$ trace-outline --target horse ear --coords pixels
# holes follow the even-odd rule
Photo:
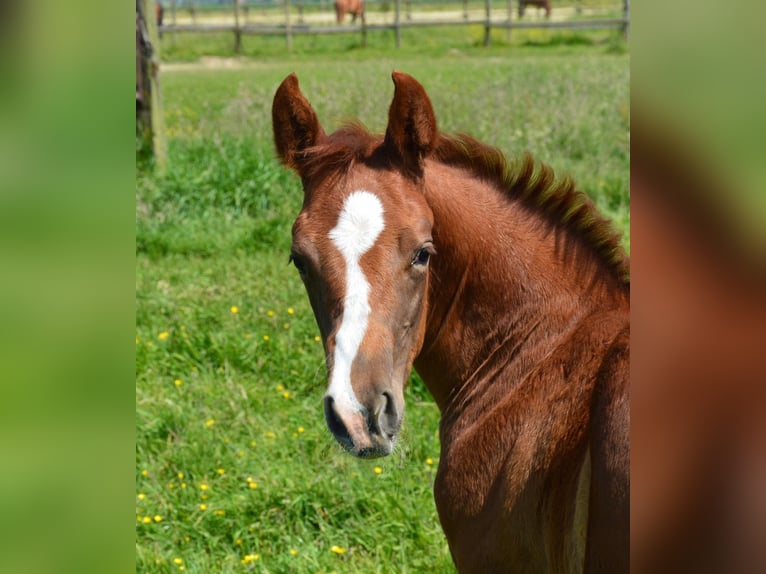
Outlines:
[[[315,112],[300,90],[297,76],[293,72],[283,80],[274,97],[272,109],[272,118],[274,138],[278,154],[283,164],[299,171],[299,161],[302,153],[305,149],[318,143],[325,137],[325,133],[319,122]]]
[[[422,175],[423,159],[435,148],[438,137],[438,129],[432,105],[422,85],[409,75],[395,70],[391,75],[396,88],[389,112],[388,125],[384,142],[397,153],[403,161],[405,170],[418,177]]]

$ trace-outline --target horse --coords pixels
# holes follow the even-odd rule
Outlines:
[[[545,11],[546,18],[550,18],[551,9],[550,0],[519,0],[518,13],[520,20],[524,15],[526,6],[529,5],[535,6],[539,8],[543,8]]]
[[[373,135],[358,123],[346,124],[328,136],[292,73],[276,90],[272,110],[274,140],[280,162],[301,176],[304,198],[293,227],[290,259],[304,284],[323,341],[329,383],[323,402],[326,425],[343,448],[356,457],[373,458],[391,454],[402,424],[405,384],[414,366],[440,409],[440,459],[433,489],[437,510],[458,573],[629,572],[629,261],[612,226],[568,177],[557,181],[551,169],[526,153],[520,161],[508,162],[500,151],[467,135],[450,136],[439,131],[431,102],[421,83],[403,72],[392,73],[395,89],[385,134]]]
[[[350,13],[352,16],[352,23],[355,22],[357,17],[360,17],[363,23],[365,18],[364,9],[364,0],[335,0],[334,6],[335,7],[337,23],[342,24],[346,14]]]

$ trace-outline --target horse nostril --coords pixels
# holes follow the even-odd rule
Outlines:
[[[377,417],[380,429],[387,434],[389,438],[393,438],[399,430],[401,422],[401,418],[397,409],[393,396],[388,392],[382,393],[383,407],[379,412]]]
[[[330,396],[326,396],[324,400],[324,406],[326,422],[329,429],[339,442],[349,445],[353,444],[349,433],[345,425],[335,410],[335,400]]]

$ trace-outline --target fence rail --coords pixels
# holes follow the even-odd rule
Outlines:
[[[393,21],[355,23],[342,25],[319,20],[309,24],[304,18],[304,6],[309,5],[313,8],[320,7],[326,11],[318,13],[328,17],[335,17],[327,10],[332,8],[332,2],[325,0],[320,3],[303,1],[298,3],[298,15],[292,14],[291,0],[282,0],[281,6],[266,3],[248,4],[239,0],[227,0],[216,5],[216,9],[230,8],[232,21],[228,23],[177,23],[176,14],[179,9],[176,2],[171,2],[172,9],[168,11],[174,23],[168,24],[164,22],[158,27],[163,34],[190,33],[232,33],[235,38],[235,51],[240,52],[242,36],[285,36],[288,50],[292,44],[291,38],[295,35],[361,34],[362,45],[366,45],[366,36],[369,31],[394,31],[397,48],[401,42],[400,30],[409,28],[452,26],[483,26],[485,30],[484,45],[489,46],[491,29],[502,28],[510,32],[515,29],[559,29],[582,30],[613,29],[621,30],[628,38],[630,21],[630,0],[621,0],[622,17],[581,17],[584,11],[581,0],[576,0],[567,7],[576,10],[577,18],[567,18],[522,20],[513,16],[519,0],[508,0],[502,8],[493,7],[492,0],[485,0],[482,7],[473,9],[474,16],[469,15],[467,0],[449,3],[461,8],[457,17],[445,17],[436,10],[432,10],[433,4],[429,2],[417,3],[406,0],[404,12],[400,0],[393,0],[394,11],[384,10],[375,13],[377,20],[386,20],[393,17]],[[268,20],[260,24],[247,21],[252,17],[251,9],[263,14],[268,9],[270,13]],[[412,5],[421,5],[428,9],[412,19]],[[196,20],[194,3],[185,3],[183,10],[189,11]],[[561,8],[554,4],[553,13],[557,13]],[[611,4],[613,14],[619,4]]]

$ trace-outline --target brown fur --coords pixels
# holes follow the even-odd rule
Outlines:
[[[338,24],[342,24],[347,13],[352,15],[352,22],[355,22],[357,17],[360,17],[364,23],[364,8],[365,10],[364,0],[335,0],[334,4],[336,13],[336,19]]]
[[[402,377],[385,375],[387,341],[393,341],[394,356],[405,355],[393,372],[414,364],[441,409],[441,459],[435,485],[436,506],[459,573],[628,572],[629,430],[629,263],[611,226],[568,179],[556,183],[549,167],[539,167],[527,156],[517,165],[508,165],[500,152],[467,136],[452,137],[439,134],[431,105],[422,86],[406,74],[394,73],[395,90],[386,136],[373,136],[357,125],[347,126],[327,137],[319,126],[273,126],[281,158],[302,176],[306,198],[294,231],[294,250],[314,263],[315,274],[304,279],[329,354],[340,310],[327,310],[343,296],[334,279],[337,260],[324,238],[344,196],[356,188],[374,190],[385,206],[386,229],[375,248],[360,261],[377,298],[371,301],[371,319],[387,328],[366,337],[361,350],[366,359],[351,382],[363,405],[372,405],[378,392],[401,395]],[[274,117],[314,117],[296,86],[276,95]],[[424,281],[404,271],[409,253],[430,236],[436,249]],[[352,441],[370,442],[357,425],[349,430]]]

